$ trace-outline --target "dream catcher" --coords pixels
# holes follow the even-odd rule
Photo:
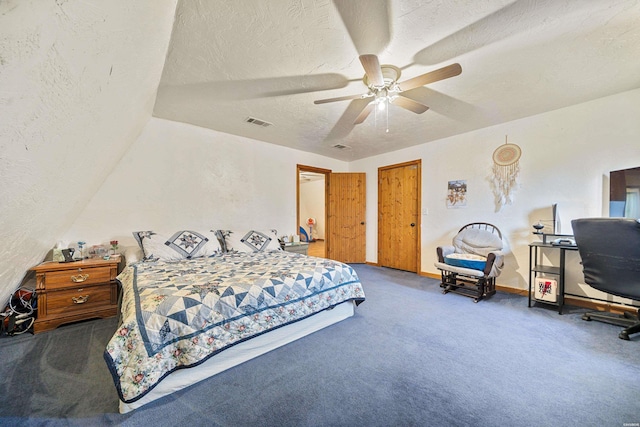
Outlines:
[[[498,208],[506,204],[511,204],[513,201],[513,195],[517,183],[517,179],[519,172],[519,160],[521,156],[521,150],[519,146],[515,144],[511,144],[507,142],[507,137],[505,137],[505,144],[497,148],[493,154],[493,162],[494,160],[492,183],[494,188],[494,192]]]

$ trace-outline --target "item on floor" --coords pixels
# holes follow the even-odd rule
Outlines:
[[[585,283],[597,290],[613,295],[640,302],[640,220],[617,218],[586,218],[571,221],[575,239],[582,262]],[[629,335],[640,332],[640,315],[636,305],[633,312],[626,311],[623,315],[605,312],[592,312],[586,313],[581,317],[585,320],[596,320],[625,327],[619,334],[619,338],[629,341]]]
[[[316,219],[311,217],[307,219],[307,224],[309,227],[309,241],[313,241],[315,240],[314,231],[313,227],[316,225]]]
[[[504,255],[502,251],[503,245],[501,231],[490,223],[477,222],[468,224],[461,228],[453,240],[453,244],[437,248],[438,261],[434,264],[441,272],[441,286],[445,294],[451,292],[470,297],[476,302],[495,293],[495,279],[501,273]]]
[[[300,240],[303,242],[309,242],[309,236],[306,231],[301,225],[299,228],[300,236]]]
[[[35,290],[26,288],[19,288],[10,298],[6,308],[0,315],[1,319],[0,330],[0,335],[7,335],[12,336],[21,334],[27,332],[33,333],[33,327],[36,315],[37,303],[36,294]]]

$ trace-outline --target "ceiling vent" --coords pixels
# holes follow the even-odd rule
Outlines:
[[[331,147],[342,150],[347,149],[351,149],[351,147],[346,145],[338,144],[336,144]]]
[[[272,123],[267,122],[263,120],[258,119],[253,117],[248,117],[245,121],[245,122],[259,126],[264,127],[268,127],[272,125]]]

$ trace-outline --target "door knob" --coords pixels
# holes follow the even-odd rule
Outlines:
[[[363,225],[366,223],[363,221],[361,221],[360,224]]]
[[[411,227],[415,227],[415,223],[411,223],[410,225]]]

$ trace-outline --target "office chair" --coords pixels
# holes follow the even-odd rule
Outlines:
[[[444,294],[451,292],[470,297],[476,302],[495,293],[495,279],[500,273],[503,266],[503,249],[502,235],[499,229],[492,224],[479,222],[468,224],[461,228],[453,240],[453,244],[451,245],[437,247],[438,262],[434,264],[441,272],[441,286]]]
[[[585,283],[596,289],[609,294],[638,301],[640,301],[640,221],[622,218],[589,218],[572,220],[572,225],[575,239],[582,262]],[[619,334],[619,338],[629,341],[629,335],[640,332],[640,318],[636,310],[635,314],[626,312],[622,315],[605,312],[592,312],[586,313],[581,317],[585,320],[595,320],[626,327]]]

